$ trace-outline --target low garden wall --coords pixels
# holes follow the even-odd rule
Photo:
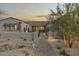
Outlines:
[[[38,32],[0,32],[0,39],[26,39],[30,40],[34,39],[38,39]]]

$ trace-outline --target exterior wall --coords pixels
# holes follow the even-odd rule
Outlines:
[[[18,40],[23,39],[30,40],[34,39],[36,41],[38,38],[38,32],[0,32],[0,39],[7,39],[5,40],[10,39],[20,39]]]
[[[19,22],[22,22],[21,24],[21,28],[20,28],[22,33],[23,31],[24,33],[24,28],[27,26],[28,29],[30,27],[29,24],[27,24],[23,22],[18,20],[12,19],[6,19],[1,21],[0,22],[0,31],[4,31],[4,27],[2,26],[5,24],[13,24],[17,23],[16,27],[15,25],[16,30],[18,26],[17,26]],[[29,30],[25,31],[28,32],[28,31]]]
[[[28,30],[30,27],[30,25],[23,22],[21,24],[21,31],[24,32],[24,27],[26,30],[25,32],[28,32]]]
[[[7,19],[0,21],[0,31],[4,31],[4,29],[3,25],[6,24],[13,23],[11,24],[16,23],[20,22],[18,20],[10,19]]]

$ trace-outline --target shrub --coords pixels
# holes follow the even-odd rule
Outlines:
[[[56,46],[57,49],[62,49],[62,47],[60,46]]]
[[[34,41],[34,38],[32,38],[32,41]]]
[[[28,54],[26,51],[25,56],[29,56],[29,52]]]
[[[8,40],[10,40],[9,38]]]
[[[10,50],[10,48],[9,44],[4,44],[3,46],[6,50]]]
[[[27,39],[24,39],[25,42]]]
[[[6,47],[10,45],[9,44],[5,44],[2,46]]]
[[[60,51],[60,55],[67,56],[71,56],[65,51],[67,50],[63,49]]]
[[[22,52],[25,56],[29,56],[29,53],[26,51],[22,51]]]
[[[17,48],[22,48],[26,46],[23,45],[17,45]]]

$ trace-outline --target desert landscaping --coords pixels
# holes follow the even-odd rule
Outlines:
[[[72,55],[70,56],[75,55],[79,55],[78,48],[66,48],[65,49],[63,40],[55,39],[51,34],[51,32],[48,33],[48,39],[47,36],[43,33],[41,33],[39,37],[38,36],[37,40],[33,41],[34,40],[29,40],[21,38],[22,39],[8,39],[7,37],[4,39],[0,39],[0,56],[63,56],[61,55],[68,56]],[[0,37],[0,38],[4,38],[2,37]]]
[[[3,3],[4,4],[0,4],[0,9],[1,7],[0,12],[0,56],[79,56],[79,50],[78,52],[79,48],[79,3],[58,3],[52,4],[54,3],[49,4],[51,3],[45,3],[47,4],[42,3],[38,4],[40,3],[34,4],[36,3],[32,4],[30,3],[26,4],[28,3],[21,4],[23,3],[17,4],[19,3],[14,4],[16,3],[11,4]],[[6,14],[7,13],[9,14]]]
[[[41,33],[40,37],[39,37],[35,40],[34,38],[34,41],[21,38],[22,39],[7,39],[7,37],[4,39],[0,39],[0,55],[5,55],[10,56],[8,55],[13,56],[13,55],[16,56],[20,56],[18,55],[25,56],[23,55],[30,56],[39,56],[46,55],[44,56],[49,55],[55,55],[55,51],[53,50],[52,49],[52,48],[48,42],[48,40],[46,36],[42,34]],[[1,38],[3,38],[2,36]],[[11,34],[11,33],[10,32],[10,34]],[[8,34],[8,36],[9,36],[9,35]],[[17,38],[17,37],[16,36],[16,38]],[[28,39],[29,39],[29,38],[28,37]],[[34,46],[34,44],[35,44],[35,45]],[[49,52],[48,53],[48,51],[49,51]],[[54,52],[51,52],[52,51]]]

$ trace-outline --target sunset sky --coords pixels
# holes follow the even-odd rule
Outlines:
[[[50,9],[53,9],[55,12],[55,9],[57,5],[56,3],[15,3],[17,4],[13,3],[0,3],[0,19],[9,17],[13,17],[27,21],[29,20],[29,21],[33,20],[31,21],[47,21],[47,19],[43,16],[47,16],[50,12]]]

